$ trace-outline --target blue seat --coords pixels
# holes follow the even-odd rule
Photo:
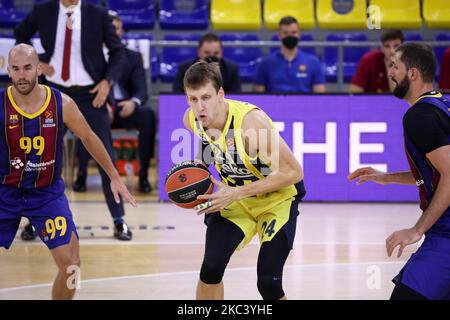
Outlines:
[[[194,47],[164,47],[161,52],[160,73],[160,77],[161,81],[166,82],[173,82],[180,63],[189,60],[197,58],[197,46]],[[165,35],[164,40],[174,41],[172,40],[185,41],[194,41],[198,42],[200,38],[200,35],[185,35],[182,34],[178,35]]]
[[[306,33],[301,33],[300,40],[300,45],[302,41],[303,42],[314,41],[312,34]],[[301,48],[302,51],[317,56],[316,49],[317,48],[311,47],[304,47],[306,48]],[[270,49],[270,53],[272,53],[278,51],[280,46],[276,46],[278,47],[273,47]],[[271,40],[274,41],[279,41],[278,35],[276,34],[272,36]]]
[[[256,66],[262,58],[262,49],[257,47],[250,48],[248,47],[224,47],[223,54],[224,57],[238,64],[240,71],[240,77],[242,82],[250,82],[253,80],[256,70]],[[258,36],[254,34],[237,33],[235,34],[224,34],[220,36],[222,41],[258,41],[260,40]]]
[[[445,46],[440,46],[438,47],[434,47],[434,52],[436,57],[437,63],[438,67],[437,65],[436,79],[438,79],[440,74],[440,67],[441,61],[445,51],[448,48]],[[437,35],[436,33],[435,40],[438,41],[450,41],[450,33],[438,33]]]
[[[84,0],[87,2],[92,3],[98,5],[102,5],[101,0]],[[34,0],[34,3],[41,3],[46,2],[49,0]]]
[[[121,18],[123,22],[125,29],[153,29],[155,22],[155,7],[154,0],[108,0],[108,5],[109,9],[116,11]]]
[[[207,29],[209,21],[209,2],[206,0],[187,0],[183,1],[171,0],[159,0],[159,23],[161,29],[172,30],[180,30],[185,29],[189,30],[198,29]]]
[[[348,47],[343,49],[343,78],[344,82],[350,82],[352,77],[356,70],[358,63],[363,55],[371,49],[368,47]],[[325,69],[326,81],[329,82],[336,82],[338,77],[338,47],[325,47],[323,54],[323,61]],[[353,42],[368,41],[366,34],[360,33],[339,34],[330,34],[326,37],[326,41]]]
[[[404,36],[404,40],[407,41],[423,41],[423,38],[421,34],[419,33],[405,33]]]
[[[159,70],[159,59],[156,47],[150,46],[149,56],[149,60],[151,75],[151,81],[153,82],[157,80],[159,76],[160,71]],[[127,47],[133,50],[139,51],[143,54],[143,51],[138,44],[134,46],[130,46],[131,40],[137,42],[142,39],[151,41],[154,39],[151,35],[144,33],[131,33],[129,34],[125,34],[124,39],[127,43]],[[144,60],[144,64],[145,62],[145,57]]]
[[[14,0],[0,0],[0,28],[12,28],[14,27],[24,19],[27,13],[27,12],[19,10],[16,9],[14,2]]]

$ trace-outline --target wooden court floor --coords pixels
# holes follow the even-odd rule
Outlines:
[[[205,228],[202,217],[197,216],[193,211],[182,209],[168,203],[159,203],[155,192],[150,195],[138,195],[139,207],[135,209],[127,205],[126,219],[135,234],[132,242],[121,242],[112,237],[112,223],[101,193],[98,181],[90,180],[89,192],[85,194],[67,193],[80,237],[81,273],[81,286],[76,295],[76,299],[195,299],[195,289],[203,254]],[[283,280],[285,293],[289,299],[388,299],[393,286],[391,280],[419,245],[408,246],[401,258],[387,257],[384,239],[396,230],[412,226],[418,218],[420,212],[416,204],[336,203],[301,203],[295,244],[286,264]],[[0,249],[0,299],[49,299],[52,282],[56,272],[51,255],[41,241],[23,242],[18,236],[10,250]],[[256,286],[256,262],[259,244],[255,241],[232,257],[224,278],[226,299],[260,299]]]

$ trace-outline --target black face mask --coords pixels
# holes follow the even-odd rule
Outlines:
[[[220,58],[219,58],[215,56],[209,56],[204,59],[207,63],[209,63],[213,62],[218,63],[220,62]]]
[[[288,36],[283,38],[282,37],[282,42],[285,47],[289,49],[293,49],[294,48],[298,45],[299,40],[300,39],[294,36]]]
[[[396,86],[393,91],[393,95],[398,98],[402,99],[405,97],[409,90],[410,86],[410,82],[408,76],[406,75],[404,79],[399,83],[396,84]]]

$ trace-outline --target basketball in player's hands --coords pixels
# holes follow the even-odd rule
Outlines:
[[[193,208],[197,205],[205,201],[206,200],[197,200],[197,196],[205,194],[211,194],[213,191],[213,184],[210,178],[210,173],[207,167],[203,163],[196,161],[184,161],[174,165],[169,171],[166,177],[165,184],[165,188],[170,200],[178,206],[185,208]]]

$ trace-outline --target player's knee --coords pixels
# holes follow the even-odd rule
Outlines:
[[[60,271],[66,273],[75,268],[80,268],[81,264],[80,258],[78,255],[75,255],[71,256],[67,256],[61,259],[60,260],[58,264]]]
[[[277,300],[281,298],[285,295],[282,286],[282,277],[276,277],[272,275],[259,275],[257,284],[258,290],[264,300]]]
[[[219,263],[212,261],[203,261],[200,273],[200,280],[206,284],[217,284],[221,282],[224,274],[225,268],[225,266]]]

